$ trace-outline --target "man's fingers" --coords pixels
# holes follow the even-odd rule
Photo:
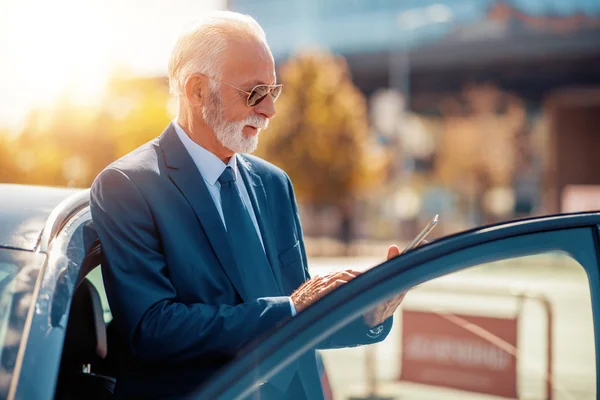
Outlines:
[[[341,271],[341,272],[338,276],[338,278],[344,279],[348,281],[349,281],[357,277],[359,274],[351,270],[344,270],[346,271]]]
[[[347,282],[355,278],[356,276],[350,272],[346,271],[340,271],[335,273],[334,273],[325,277],[324,276],[326,282],[329,282],[333,280],[339,280],[339,279],[343,280]]]
[[[332,272],[322,276],[318,276],[313,278],[314,279],[329,280],[333,278],[340,278],[350,280],[356,277],[361,274],[362,274],[362,271],[355,270],[351,269],[347,269],[345,270]]]
[[[381,310],[376,310],[370,314],[369,317],[369,321],[373,324],[375,325],[380,323],[384,321],[385,320],[383,311]]]
[[[387,308],[385,314],[386,314],[385,318],[387,318],[392,315],[394,314],[394,313],[398,308],[402,302],[406,294],[407,293],[403,293],[395,298],[390,302],[388,303]]]
[[[389,311],[393,312],[394,311],[399,307],[402,302],[404,297],[403,296],[399,296],[390,301],[386,304],[386,313],[390,312]]]
[[[297,290],[302,291],[314,286],[318,283],[318,280],[315,278],[311,278],[313,279],[308,280],[301,285]]]
[[[315,277],[305,282],[296,289],[292,295],[294,304],[302,309],[313,303],[336,288],[346,283],[355,277],[350,272],[342,271],[321,277]]]
[[[296,290],[296,291],[302,293],[300,292],[310,291],[317,287],[322,280],[322,277],[317,277],[309,280],[305,282],[300,286]]]
[[[316,276],[306,281],[296,289],[292,295],[296,295],[297,298],[310,298],[309,304],[319,299],[331,291],[355,278],[363,272],[356,270],[349,269],[347,270],[339,271],[330,273],[323,276]]]
[[[399,255],[400,255],[400,250],[397,245],[392,245],[388,248],[387,259],[388,260],[389,260]]]
[[[402,302],[406,295],[406,292],[398,296],[393,299],[393,304],[398,305]]]
[[[313,278],[315,280],[312,285],[307,287],[306,290],[309,291],[317,293],[324,290],[326,287],[337,280],[335,277],[331,276],[323,276],[325,277]]]
[[[323,289],[325,290],[322,290],[323,294],[324,295],[328,293],[338,287],[346,283],[345,281],[341,280],[337,280],[333,282],[332,282]]]
[[[355,276],[355,277],[360,275],[364,272],[363,271],[351,269],[346,269],[345,272],[349,273]]]
[[[393,315],[401,303],[406,293],[405,292],[395,297],[394,297],[388,301],[379,304],[375,307],[368,313],[365,315],[365,319],[368,321],[369,325],[373,326],[381,323]]]

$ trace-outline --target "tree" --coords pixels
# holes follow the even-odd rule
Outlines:
[[[443,124],[437,169],[438,179],[448,187],[457,188],[465,194],[471,204],[476,204],[483,212],[487,222],[493,220],[485,206],[490,194],[497,193],[490,189],[509,189],[523,161],[518,154],[518,140],[526,126],[526,112],[522,100],[490,84],[467,86],[460,98],[446,99],[442,104]],[[498,208],[502,211],[508,216],[512,210],[507,206]]]
[[[115,159],[122,156],[159,135],[165,128],[172,117],[169,112],[168,106],[169,100],[168,81],[164,78],[136,78],[125,75],[114,77],[109,84],[105,106],[106,113],[110,116],[107,128],[107,133],[115,147]]]
[[[9,139],[9,131],[0,129],[0,182],[8,182],[10,183],[17,182],[17,170],[15,161],[14,156],[14,145],[13,141]]]
[[[283,93],[277,104],[277,115],[261,138],[258,154],[284,169],[291,177],[299,200],[312,207],[336,206],[341,215],[347,215],[349,202],[362,196],[366,191],[382,182],[385,168],[389,158],[375,142],[368,125],[366,100],[352,82],[344,59],[325,53],[303,53],[289,60],[281,67],[280,78],[284,85]]]
[[[31,184],[88,187],[99,172],[111,162],[142,144],[156,137],[167,125],[169,121],[168,103],[169,97],[166,80],[162,78],[137,78],[125,75],[116,75],[111,80],[105,92],[98,98],[97,104],[81,104],[67,97],[59,99],[49,107],[35,109],[30,112],[22,130],[11,146],[11,158],[0,158],[0,180]],[[0,148],[0,157],[3,152]],[[0,145],[4,146],[0,139]]]

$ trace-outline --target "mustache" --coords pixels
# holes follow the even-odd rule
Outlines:
[[[254,116],[247,117],[243,122],[244,125],[248,125],[261,129],[265,129],[268,127],[269,123],[269,119],[265,117],[263,117],[256,115],[252,115]]]

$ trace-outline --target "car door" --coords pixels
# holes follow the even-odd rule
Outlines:
[[[321,350],[334,398],[395,398],[485,398],[493,395],[514,398],[596,398],[597,391],[599,270],[598,212],[540,218],[480,228],[433,242],[372,268],[307,309],[259,342],[243,356],[198,391],[197,398],[229,399],[250,397],[258,385],[307,351],[314,351],[317,345],[380,303],[408,291],[402,306],[395,312],[393,329],[383,341],[375,345],[333,350]]]
[[[89,195],[86,189],[66,199],[53,211],[46,224],[37,251],[41,254],[46,254],[46,260],[38,276],[35,289],[30,300],[34,303],[29,313],[23,334],[24,340],[18,352],[13,379],[8,398],[23,399],[49,399],[53,398],[59,370],[72,296],[86,252],[94,238],[89,227],[91,217],[87,202]]]

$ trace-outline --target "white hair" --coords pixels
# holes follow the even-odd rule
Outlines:
[[[221,54],[225,51],[227,44],[227,39],[234,35],[244,38],[257,39],[267,44],[265,32],[255,19],[250,16],[230,11],[218,11],[210,14],[195,23],[180,35],[172,51],[168,68],[169,84],[171,93],[177,95],[182,93],[186,80],[191,74],[196,72],[219,78],[220,74],[219,62]]]

